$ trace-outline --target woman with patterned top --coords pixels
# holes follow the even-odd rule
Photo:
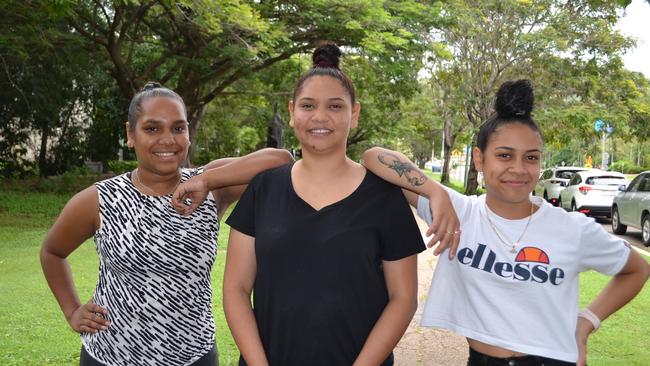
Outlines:
[[[454,261],[438,261],[422,318],[422,325],[446,328],[466,337],[469,345],[468,366],[498,366],[502,365],[551,366],[585,364],[588,336],[608,317],[634,298],[643,287],[650,274],[648,263],[623,240],[609,234],[594,220],[579,213],[568,213],[530,194],[539,178],[542,150],[542,136],[539,128],[532,118],[533,90],[527,79],[505,83],[498,91],[495,105],[496,113],[480,127],[473,155],[477,170],[483,174],[486,193],[480,196],[465,196],[449,190],[454,208],[460,220],[463,233]],[[433,184],[403,154],[374,147],[364,153],[364,166],[385,179],[430,199],[411,194],[411,202],[418,207],[418,213],[430,223],[433,218],[430,208],[436,198],[429,195]],[[579,273],[593,269],[614,277],[603,291],[582,311],[578,312],[578,287]]]
[[[216,242],[220,219],[228,206],[240,196],[249,180],[259,172],[292,161],[290,154],[284,150],[266,149],[243,157],[216,160],[201,168],[180,168],[187,156],[190,145],[185,105],[178,93],[150,82],[131,101],[126,129],[129,147],[134,148],[139,164],[134,171],[99,182],[74,196],[67,204],[45,238],[40,255],[44,274],[71,328],[81,334],[82,342],[80,365],[218,365],[211,305],[212,292],[210,274],[217,250]],[[99,278],[92,299],[83,305],[76,292],[67,257],[93,234],[99,257]],[[190,178],[194,185],[209,184],[213,189],[204,201],[191,203],[194,213],[188,216],[179,215],[172,206],[172,191]]]

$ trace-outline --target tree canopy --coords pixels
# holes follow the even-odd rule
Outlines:
[[[322,40],[332,41],[357,53],[384,63],[394,82],[408,77],[412,67],[417,65],[423,45],[417,35],[435,24],[435,10],[424,2],[406,1],[397,2],[387,1],[343,0],[333,1],[316,0],[287,2],[222,0],[182,1],[151,0],[147,1],[85,1],[67,2],[61,9],[71,25],[86,41],[86,46],[95,50],[101,50],[109,61],[104,65],[117,84],[123,96],[128,100],[147,80],[157,80],[178,92],[184,99],[187,107],[191,139],[193,143],[209,104],[232,88],[236,83],[297,54],[309,52]]]
[[[538,98],[536,117],[546,135],[547,161],[579,161],[582,154],[595,154],[593,119],[605,119],[616,127],[612,136],[623,156],[639,165],[650,149],[646,143],[650,134],[650,86],[644,75],[624,70],[620,55],[634,43],[617,32],[614,26],[629,1],[501,0],[394,1],[364,0],[257,1],[235,0],[70,0],[50,2],[25,2],[9,0],[0,4],[2,32],[0,36],[0,119],[0,173],[5,176],[38,172],[43,175],[57,174],[90,160],[106,162],[117,158],[120,150],[127,159],[134,156],[124,145],[124,123],[129,100],[147,81],[156,80],[178,92],[186,102],[192,142],[191,163],[200,164],[221,156],[244,154],[266,145],[268,123],[273,117],[288,120],[286,106],[298,76],[310,66],[310,52],[320,41],[333,41],[344,49],[343,68],[356,85],[362,107],[361,126],[351,132],[348,144],[353,157],[371,145],[387,145],[407,152],[421,164],[431,156],[432,143],[444,148],[446,157],[461,144],[471,144],[476,129],[489,116],[495,89],[506,79],[525,77],[533,80]],[[286,128],[285,147],[297,148],[296,140]],[[468,192],[475,190],[475,178],[470,174]],[[448,177],[448,160],[443,171],[443,180]]]

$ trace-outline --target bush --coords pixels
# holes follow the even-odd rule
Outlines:
[[[60,175],[47,177],[46,178],[35,176],[31,176],[23,178],[3,179],[0,189],[19,192],[36,192],[59,193],[75,193],[81,191],[95,182],[108,177],[91,172],[86,167],[77,167]]]
[[[614,162],[610,165],[608,169],[612,171],[617,171],[622,173],[633,174],[637,174],[647,169],[643,167],[638,166],[628,161],[622,160]]]
[[[124,173],[136,169],[138,165],[138,161],[126,160],[119,161],[115,160],[111,160],[113,161],[108,161],[107,165],[108,167],[108,171],[116,175]]]
[[[29,162],[25,160],[21,161],[17,161],[7,160],[2,159],[0,162],[0,176],[6,178],[11,178],[15,179],[22,178],[32,175],[38,175],[39,173],[37,164],[33,162]]]

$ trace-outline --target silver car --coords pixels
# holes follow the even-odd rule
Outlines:
[[[620,192],[614,198],[611,210],[612,220],[612,229],[615,234],[625,234],[628,226],[641,229],[642,233],[642,240],[645,246],[650,246],[650,171],[645,171],[640,174],[631,182],[627,188],[619,187]]]
[[[560,192],[566,187],[570,179],[576,172],[588,170],[588,168],[578,167],[570,167],[555,167],[546,169],[542,172],[540,177],[533,192],[533,195],[540,196],[557,207]]]

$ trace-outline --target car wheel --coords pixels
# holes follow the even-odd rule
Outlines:
[[[547,191],[544,191],[543,196],[544,200],[549,201],[548,196],[548,195]]]
[[[644,245],[646,246],[650,246],[650,214],[646,214],[643,219],[642,224],[642,240]]]
[[[577,210],[576,204],[574,200],[572,200],[570,210],[572,212],[576,212]]]
[[[614,234],[621,235],[625,234],[628,226],[621,224],[618,209],[615,205],[612,210],[612,230]]]

